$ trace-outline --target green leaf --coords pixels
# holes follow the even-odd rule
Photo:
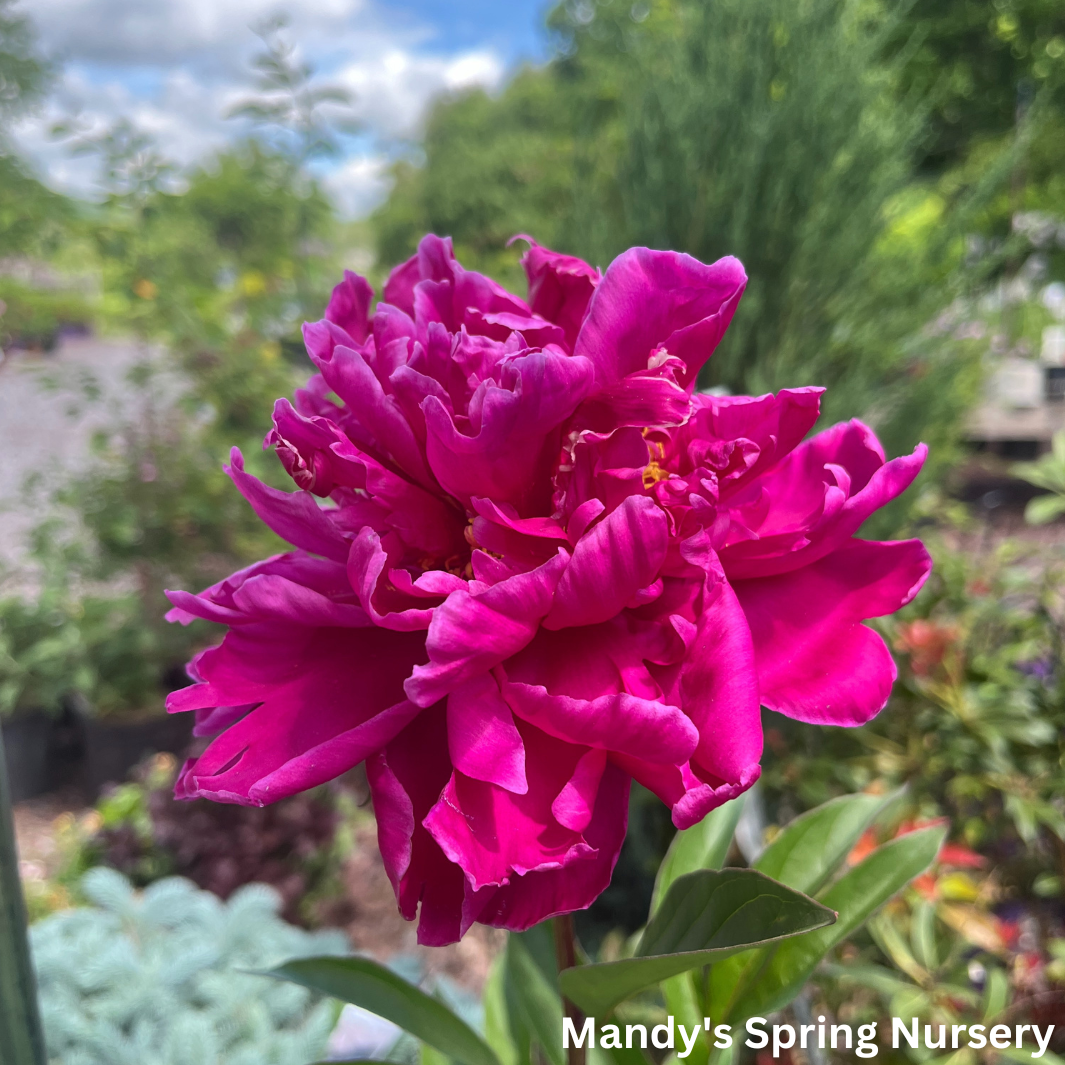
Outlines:
[[[520,1065],[508,1014],[506,998],[506,987],[505,954],[497,956],[493,963],[483,992],[485,1038],[499,1059],[501,1065]]]
[[[797,995],[827,953],[861,926],[879,907],[932,864],[946,835],[946,826],[936,826],[909,833],[883,845],[834,883],[821,897],[821,902],[839,912],[835,924],[781,944],[768,955],[764,951],[745,961],[740,973],[714,971],[715,986],[740,987],[740,992],[729,1006],[725,1021],[735,1023],[752,1016],[763,1016],[782,1008]],[[743,985],[752,973],[756,974],[747,988]]]
[[[1009,995],[1009,981],[1004,971],[994,966],[988,972],[982,1007],[982,1018],[986,1021],[991,1021],[998,1017],[1006,1007]]]
[[[886,967],[874,964],[858,965],[851,964],[845,965],[824,965],[819,972],[842,981],[851,981],[872,989],[885,996],[892,996],[902,992],[910,992],[919,989]]]
[[[844,796],[831,800],[791,821],[776,837],[754,864],[754,868],[791,887],[810,894],[817,892],[844,861],[865,830],[878,814],[897,797],[895,793],[887,796],[861,794]]]
[[[682,1023],[689,1029],[702,1027],[704,1014],[696,981],[702,982],[703,970],[681,973],[662,981],[660,987],[667,1013],[673,1015],[678,1023]],[[706,1040],[700,1039],[696,1043],[691,1053],[686,1060],[687,1065],[705,1065],[710,1050]]]
[[[1030,499],[1026,506],[1024,514],[1025,520],[1030,524],[1036,525],[1048,523],[1065,513],[1065,495],[1041,495]]]
[[[742,795],[710,812],[702,821],[690,828],[676,833],[659,869],[654,888],[649,915],[653,916],[675,880],[682,875],[701,869],[719,869],[725,860],[746,796]]]
[[[1034,1042],[1028,1042],[1020,1049],[1009,1047],[997,1052],[1010,1061],[1016,1062],[1020,1065],[1031,1065],[1033,1058],[1033,1052],[1036,1048]],[[1059,1056],[1048,1050],[1043,1052],[1040,1060],[1042,1065],[1065,1065],[1065,1061]]]
[[[597,1046],[588,1050],[587,1059],[589,1065],[649,1065],[649,1060],[646,1053],[637,1047],[625,1048],[604,1048]]]
[[[536,1042],[553,1065],[565,1065],[565,1056],[562,1047],[562,1029],[563,1007],[560,995],[546,976],[543,967],[537,963],[534,952],[538,943],[528,941],[529,936],[550,931],[546,924],[521,935],[512,934],[508,936],[505,964],[507,1001],[512,1013],[516,1013],[519,1024]]]
[[[630,995],[668,978],[714,962],[742,950],[828,925],[836,918],[829,908],[750,869],[728,869],[720,871],[700,870],[675,879],[656,916],[649,923],[633,958],[564,970],[559,976],[563,994],[588,1014],[602,1016]]]
[[[369,959],[357,957],[316,957],[292,960],[265,975],[290,981],[335,998],[358,1005],[390,1021],[442,1053],[467,1065],[500,1065],[494,1053],[476,1032],[438,1000],[426,994],[383,966]]]

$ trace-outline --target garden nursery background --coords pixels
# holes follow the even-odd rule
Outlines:
[[[33,4],[0,2],[0,708],[46,1033],[55,1062],[160,1061],[307,1063],[328,1056],[434,1061],[434,1053],[374,1015],[247,974],[297,954],[364,950],[442,997],[475,1027],[490,1024],[503,935],[478,926],[453,948],[421,949],[398,912],[377,849],[365,778],[358,769],[320,790],[259,809],[172,800],[174,774],[193,741],[188,715],[165,716],[165,694],[186,684],[185,661],[220,635],[208,622],[168,626],[163,588],[199,589],[281,548],[221,471],[230,447],[239,444],[256,476],[283,487],[283,468],[262,446],[275,397],[292,394],[310,372],[299,325],[319,317],[344,267],[381,281],[427,231],[452,236],[460,260],[523,293],[516,233],[602,266],[632,244],[685,251],[705,262],[735,254],[751,279],[732,326],[698,382],[701,389],[754,394],[807,383],[828,386],[820,426],[857,416],[874,426],[890,457],[927,441],[931,458],[914,489],[872,520],[864,537],[921,536],[936,558],[933,576],[914,602],[881,626],[900,673],[888,708],[861,729],[810,729],[765,711],[764,775],[739,814],[725,864],[750,865],[795,817],[839,795],[876,795],[880,812],[840,865],[938,818],[950,827],[937,863],[833,949],[784,1013],[793,1025],[824,1014],[852,1026],[902,1015],[938,1023],[1055,1024],[1047,1060],[1065,1049],[1065,2],[1049,0],[566,0],[544,13],[541,61],[515,67],[490,87],[444,87],[410,131],[380,132],[363,104],[374,96],[317,70],[295,23],[281,16],[245,30],[257,50],[226,110],[230,140],[193,164],[176,162],[134,108],[105,125],[72,111],[51,121],[51,151],[93,176],[82,195],[59,192],[16,134],[32,116],[53,115],[63,59],[42,44]],[[625,846],[612,885],[576,923],[583,950],[600,959],[620,958],[645,919],[658,867],[674,834],[667,809],[636,787]],[[342,163],[370,130],[386,167],[379,205],[356,219],[337,192]],[[1029,1050],[891,1050],[880,1057],[969,1062],[991,1055],[1028,1061]],[[793,1062],[820,1065],[848,1050],[784,1050]],[[667,1011],[652,994],[627,1007],[651,1025]],[[535,1060],[556,1062],[560,1049],[543,1038]]]

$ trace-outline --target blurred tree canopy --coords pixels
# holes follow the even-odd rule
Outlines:
[[[976,140],[1001,137],[1014,129],[1018,108],[1025,109],[1039,95],[1060,109],[1065,101],[1065,7],[1057,0],[995,0],[991,3],[972,0],[913,0],[888,44],[888,52],[908,51],[900,87],[932,101],[931,117],[921,143],[923,169],[937,171],[962,162]]]
[[[52,69],[39,51],[31,24],[27,18],[14,10],[15,0],[0,0],[0,254],[20,254],[31,250],[47,254],[55,248],[56,224],[69,219],[70,211],[64,198],[51,192],[33,177],[11,148],[8,132],[12,120],[25,112],[41,99],[50,80]]]
[[[393,193],[372,219],[380,259],[390,264],[410,254],[418,236],[428,230],[453,235],[460,256],[511,284],[521,283],[515,253],[504,242],[519,231],[602,265],[632,244],[677,248],[709,261],[732,252],[745,263],[751,282],[730,332],[704,372],[703,384],[754,393],[800,383],[827,385],[826,418],[862,416],[874,422],[890,452],[900,453],[926,438],[941,464],[952,458],[958,420],[977,394],[980,372],[978,346],[927,334],[926,325],[976,278],[962,269],[966,234],[984,225],[1004,236],[1018,201],[1009,184],[1024,147],[1027,203],[1061,181],[1053,132],[1055,88],[1065,69],[1058,52],[1059,3],[880,3],[873,0],[680,0],[564,0],[548,16],[557,56],[543,68],[522,70],[496,97],[477,90],[442,100],[428,118],[420,159],[397,163]],[[972,83],[981,99],[950,151],[944,146],[953,93],[965,95],[965,64],[981,67]],[[1014,138],[1016,88],[1028,77],[1040,81],[1038,132]]]

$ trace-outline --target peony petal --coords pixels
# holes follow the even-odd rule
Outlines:
[[[508,884],[512,876],[534,871],[560,868],[594,855],[594,849],[582,839],[581,834],[558,823],[551,812],[552,803],[570,779],[584,750],[550,738],[524,724],[521,729],[526,751],[527,793],[518,795],[497,786],[454,773],[423,824],[450,860],[461,867],[474,889]]]
[[[759,682],[755,669],[755,657],[751,634],[739,599],[719,571],[707,575],[694,642],[689,651],[681,673],[683,704],[698,731],[699,743],[692,759],[704,772],[719,781],[738,781],[759,761],[762,751]]]
[[[521,261],[527,276],[529,287],[528,302],[535,313],[562,327],[567,348],[572,351],[593,292],[601,277],[600,271],[577,258],[551,251],[523,234],[511,239],[528,241],[529,247]]]
[[[589,907],[609,884],[626,833],[630,777],[616,766],[608,763],[599,784],[592,818],[582,836],[594,854],[560,868],[540,871],[512,878],[507,886],[499,888],[479,903],[478,920],[482,923],[515,931],[523,931],[548,918]]]
[[[344,270],[344,280],[333,289],[324,317],[344,329],[358,345],[365,341],[369,333],[368,309],[373,296],[373,290],[367,280],[349,270]]]
[[[237,572],[196,595],[183,591],[166,591],[167,595],[176,606],[166,616],[167,620],[188,624],[197,616],[230,624],[242,621],[261,620],[257,615],[246,615],[238,608],[235,596],[244,583],[257,575],[277,575],[316,592],[332,601],[343,600],[353,604],[354,598],[344,567],[330,560],[317,558],[299,551],[273,556]]]
[[[591,821],[599,785],[607,765],[607,756],[604,751],[592,749],[578,760],[572,776],[552,803],[551,811],[556,820],[563,826],[582,833]]]
[[[525,749],[510,709],[500,694],[498,683],[491,674],[483,674],[460,685],[448,697],[447,713],[449,754],[454,767],[466,776],[498,786],[519,795],[528,791],[525,767]]]
[[[915,480],[927,456],[927,447],[920,443],[912,454],[884,462],[881,447],[870,429],[855,421],[834,427],[806,441],[774,469],[752,483],[748,491],[761,488],[769,508],[757,531],[759,537],[730,544],[721,550],[721,561],[730,580],[740,580],[790,572],[825,557],[848,541],[871,514],[901,494]],[[844,476],[843,488],[832,486],[839,483]]]
[[[430,660],[427,665],[416,667],[405,686],[409,698],[420,706],[429,706],[453,690],[463,681],[488,671],[526,645],[535,634],[540,620],[548,611],[555,588],[569,555],[560,548],[555,557],[535,570],[517,575],[478,592],[453,592],[435,611],[429,628],[426,645]]]
[[[608,620],[626,606],[639,589],[644,588],[655,580],[665,559],[668,541],[668,520],[664,512],[647,496],[630,496],[579,540],[570,563],[558,584],[553,605],[543,623],[546,629],[591,625]]]
[[[802,569],[775,577],[736,582],[734,586],[752,632],[763,705],[797,719],[817,724],[858,725],[870,719],[886,704],[896,672],[893,660],[880,636],[860,623],[863,619],[889,614],[911,600],[929,575],[932,560],[918,540],[881,543],[855,539],[824,559]]]
[[[270,487],[244,471],[243,458],[238,448],[233,448],[227,472],[262,521],[279,536],[295,546],[336,561],[346,561],[350,542],[335,526],[328,515],[315,501],[313,496],[305,491],[286,493]]]
[[[728,492],[734,492],[741,485],[765,472],[795,449],[813,426],[818,418],[823,387],[792,388],[756,397],[703,395],[695,397],[697,409],[692,421],[692,436],[727,442],[748,441],[756,446],[752,464],[732,462],[719,476],[722,485],[728,485]]]
[[[712,810],[737,797],[752,786],[760,777],[761,767],[757,762],[746,768],[737,780],[709,784],[694,773],[690,765],[672,766],[646,762],[626,756],[614,756],[614,761],[638,782],[659,797],[671,810],[673,824],[680,831],[699,823]]]
[[[599,389],[582,404],[577,413],[577,420],[582,428],[599,433],[610,433],[620,427],[635,426],[651,429],[681,426],[690,416],[691,400],[686,390],[669,377],[635,373]]]
[[[417,715],[419,709],[403,698],[402,684],[412,667],[425,658],[421,634],[401,634],[379,629],[293,628],[274,623],[232,629],[218,648],[200,658],[198,667],[205,681],[170,695],[167,706],[171,712],[202,707],[260,703],[257,707],[215,739],[186,775],[185,794],[250,805],[263,805],[331,780],[384,746]]]
[[[596,386],[600,388],[647,369],[652,353],[663,347],[686,362],[687,373],[680,383],[684,386],[693,380],[727,328],[747,282],[741,263],[730,256],[708,266],[685,254],[634,247],[620,254],[610,265],[592,297],[573,352],[588,358],[595,367]]]
[[[277,574],[261,574],[249,578],[234,593],[233,598],[237,608],[245,616],[265,620],[274,620],[304,626],[367,627],[372,622],[358,605],[337,603],[316,591]]]
[[[451,771],[447,756],[445,719],[442,705],[425,712],[393,740],[384,751],[367,760],[367,771],[378,829],[378,841],[386,869],[398,899],[400,912],[408,920],[419,918],[418,943],[439,947],[459,940],[476,919],[485,900],[493,891],[474,892],[457,865],[451,864],[421,823],[448,781]]]
[[[431,469],[442,488],[466,505],[473,496],[493,498],[497,503],[512,503],[523,513],[543,511],[550,502],[550,473],[560,445],[559,425],[569,417],[591,386],[592,370],[587,360],[543,352],[534,352],[510,361],[510,387],[501,387],[493,382],[482,382],[470,403],[470,432],[461,431],[452,414],[438,398],[430,395],[422,403],[427,433],[427,454]]]
[[[388,553],[382,545],[381,537],[369,527],[362,529],[352,542],[348,563],[349,580],[359,597],[363,609],[375,625],[403,632],[428,629],[433,615],[433,606],[424,606],[424,599],[419,600],[399,593],[392,582],[386,577],[382,581],[382,574],[391,567]]]
[[[420,484],[426,487],[436,487],[429,472],[422,449],[397,400],[387,393],[362,354],[348,347],[336,346],[327,358],[312,357],[329,386],[345,403],[352,414],[372,436],[381,454],[387,456]]]

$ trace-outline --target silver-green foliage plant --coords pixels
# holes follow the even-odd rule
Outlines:
[[[246,885],[225,902],[178,877],[159,881],[139,893],[116,871],[98,867],[84,877],[81,887],[93,905],[55,914],[31,927],[31,945],[38,975],[40,1002],[50,1063],[66,1065],[305,1065],[321,1056],[336,1018],[336,1006],[299,986],[254,975],[286,958],[347,953],[347,942],[340,932],[308,933],[279,919],[280,897],[266,885]]]

